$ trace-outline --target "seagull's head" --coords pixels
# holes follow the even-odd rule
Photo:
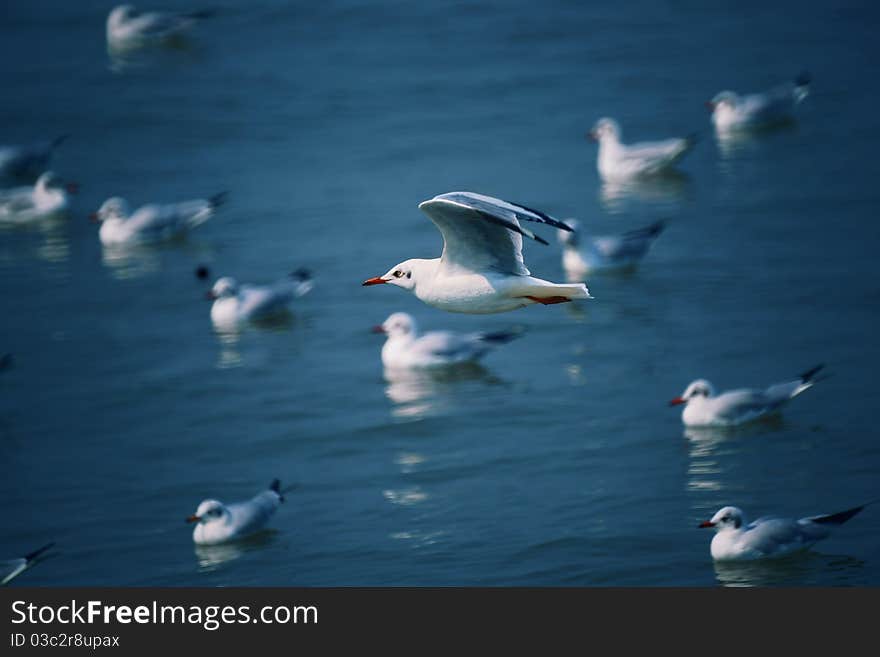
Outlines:
[[[566,218],[561,221],[572,229],[568,231],[561,229],[557,229],[557,238],[560,244],[564,246],[577,247],[579,242],[579,236],[578,229],[579,223],[576,219],[570,218]]]
[[[700,523],[699,528],[713,528],[717,531],[733,529],[738,529],[744,524],[744,515],[741,509],[733,506],[725,506],[716,512],[710,520]]]
[[[613,119],[607,117],[603,117],[598,120],[588,134],[589,138],[600,143],[604,140],[608,139],[619,140],[621,133],[620,125]]]
[[[726,90],[716,94],[711,100],[706,102],[707,108],[712,112],[730,112],[734,110],[738,104],[739,98],[737,94],[732,91]]]
[[[222,277],[216,281],[211,290],[207,293],[207,297],[212,300],[222,299],[235,296],[238,292],[238,283],[233,277]]]
[[[209,499],[201,502],[194,514],[186,518],[186,522],[195,523],[208,524],[213,522],[224,521],[228,518],[229,512],[225,505],[217,500]]]
[[[105,201],[97,211],[90,216],[94,221],[102,222],[108,220],[124,220],[127,216],[129,211],[127,202],[123,198],[117,197],[111,197]]]
[[[418,259],[411,259],[398,264],[382,276],[375,277],[365,280],[362,285],[367,286],[382,284],[391,284],[407,290],[412,290],[415,288],[419,273],[424,270],[424,266],[427,261]]]
[[[715,394],[714,389],[711,383],[704,379],[698,379],[689,384],[681,396],[674,398],[669,403],[671,407],[679,404],[684,404],[695,398],[708,398]]]
[[[390,315],[381,325],[374,327],[374,332],[386,334],[390,338],[415,336],[416,330],[416,324],[414,319],[409,314],[402,312],[398,312]]]

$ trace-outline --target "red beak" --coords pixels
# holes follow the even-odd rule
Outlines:
[[[205,298],[208,300],[214,300],[217,298],[213,291],[210,290],[205,293]]]
[[[598,141],[598,136],[595,131],[591,131],[586,134],[587,139],[594,141]]]
[[[669,401],[669,406],[674,406],[682,404],[686,402],[686,400],[681,397],[677,397]]]
[[[705,104],[706,108],[711,112],[713,112],[715,108],[715,103],[711,101],[706,101]]]
[[[201,520],[200,516],[196,515],[190,515],[184,520],[188,523],[191,523],[200,521]]]
[[[80,186],[77,182],[70,182],[65,184],[65,187],[68,192],[72,194],[76,194],[79,192]]]
[[[89,214],[89,220],[93,222],[98,222],[98,214],[97,212],[93,212]]]
[[[714,523],[710,521],[702,521],[698,526],[698,528],[710,528],[715,526],[715,523]]]
[[[384,284],[388,282],[381,277],[374,277],[364,281],[362,284],[364,286],[369,286],[373,285]]]
[[[376,325],[371,328],[372,333],[382,334],[386,333],[382,325]]]

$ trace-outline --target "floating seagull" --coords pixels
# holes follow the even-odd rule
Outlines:
[[[706,104],[712,113],[712,121],[718,131],[765,127],[793,120],[795,107],[808,95],[811,78],[809,74],[803,72],[795,80],[778,86],[764,92],[745,95],[739,95],[732,91],[722,91]]]
[[[207,10],[183,13],[154,11],[150,12],[138,12],[131,4],[116,6],[109,14],[106,23],[106,37],[109,46],[114,49],[130,49],[164,44],[181,37],[199,20],[212,16],[216,12]]]
[[[226,505],[216,499],[207,499],[200,503],[195,514],[188,517],[187,522],[197,522],[193,532],[193,539],[196,544],[211,545],[239,539],[263,529],[284,500],[279,479],[274,479],[268,488],[249,500]]]
[[[223,277],[217,280],[207,296],[214,301],[211,310],[211,319],[216,325],[231,326],[244,322],[268,317],[287,311],[291,301],[308,293],[314,287],[310,273],[304,269],[299,269],[283,279],[271,285],[239,285],[233,277]]]
[[[815,376],[825,365],[819,365],[802,374],[798,379],[772,385],[765,389],[739,389],[728,391],[716,396],[712,384],[703,379],[691,382],[682,395],[668,402],[671,406],[685,404],[682,414],[682,421],[687,426],[734,426],[760,418],[779,411],[786,402],[813,386],[817,380]]]
[[[27,145],[12,145],[0,146],[0,178],[13,178],[34,179],[49,168],[54,151],[61,143],[67,139],[68,135],[62,135],[50,141]]]
[[[207,199],[190,200],[171,204],[147,204],[130,213],[127,202],[118,196],[107,199],[97,211],[91,215],[92,219],[101,223],[99,234],[101,242],[105,245],[125,244],[156,241],[182,235],[208,220],[225,200],[226,193],[222,192]]]
[[[725,506],[715,513],[711,520],[700,523],[699,528],[714,528],[716,533],[711,542],[710,550],[712,558],[719,561],[736,560],[748,560],[777,557],[808,549],[816,542],[829,536],[833,527],[843,524],[865,508],[867,504],[836,513],[795,519],[770,517],[762,517],[748,524],[742,510],[733,506]]]
[[[380,325],[373,328],[374,332],[386,334],[387,338],[381,352],[381,358],[385,368],[420,368],[451,365],[476,362],[494,348],[518,337],[521,333],[513,331],[504,331],[477,333],[457,333],[449,331],[434,331],[419,335],[414,319],[408,313],[398,312],[392,314]]]
[[[538,303],[546,305],[593,298],[584,284],[558,284],[532,277],[525,266],[522,253],[522,235],[547,245],[544,239],[520,225],[520,220],[546,224],[565,230],[569,227],[539,211],[491,197],[469,192],[451,192],[423,202],[418,206],[435,224],[445,239],[441,258],[407,260],[395,266],[384,275],[366,280],[363,285],[391,284],[413,292],[423,302],[446,311],[476,314],[499,313]]]
[[[660,141],[643,142],[627,145],[620,141],[622,133],[618,123],[613,119],[605,117],[598,120],[588,136],[599,143],[597,166],[600,175],[606,180],[620,180],[634,177],[655,175],[668,171],[693,147],[697,140],[695,135],[682,138],[673,138]]]
[[[29,568],[48,557],[45,553],[56,544],[51,542],[21,557],[3,561],[0,561],[0,586],[6,585],[16,577]]]
[[[77,186],[73,183],[64,184],[51,172],[45,172],[39,177],[34,185],[13,188],[0,191],[0,222],[25,223],[61,215],[67,210],[69,202],[67,191],[76,192]]]
[[[635,268],[648,251],[665,226],[664,221],[658,221],[648,226],[616,235],[588,236],[584,239],[578,228],[578,222],[572,218],[563,220],[572,230],[559,230],[557,236],[563,247],[562,263],[569,278],[580,278],[591,272],[603,271],[626,270]]]

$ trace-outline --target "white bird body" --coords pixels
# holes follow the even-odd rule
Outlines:
[[[450,331],[432,331],[420,335],[414,319],[409,314],[397,312],[389,316],[381,326],[375,327],[375,331],[383,333],[388,337],[381,350],[382,363],[387,368],[429,368],[476,362],[494,348],[515,338],[518,333],[506,331],[487,333],[458,333]]]
[[[805,73],[795,80],[778,86],[764,92],[741,95],[731,91],[722,91],[706,104],[712,109],[712,121],[718,131],[725,131],[755,128],[769,126],[793,120],[795,109],[808,94],[810,78]]]
[[[199,12],[183,13],[154,11],[140,13],[131,5],[121,5],[116,7],[109,13],[106,24],[106,36],[108,44],[115,49],[128,49],[161,44],[182,36],[200,19],[209,16],[211,12]]]
[[[218,194],[208,199],[198,199],[169,204],[147,204],[130,213],[126,201],[118,197],[109,198],[93,216],[100,222],[99,237],[102,243],[107,246],[123,244],[154,242],[181,236],[211,218],[224,199],[225,194]]]
[[[10,145],[0,146],[0,178],[26,178],[33,179],[48,170],[55,150],[68,136],[62,135],[51,141],[25,145]]]
[[[780,557],[808,549],[818,541],[828,537],[833,527],[844,523],[862,510],[865,505],[836,513],[795,519],[771,517],[763,517],[747,524],[743,513],[738,507],[728,506],[717,511],[712,519],[701,523],[699,527],[714,528],[716,532],[710,544],[710,554],[715,561],[738,561]]]
[[[778,412],[787,402],[811,387],[817,382],[814,376],[823,366],[820,365],[806,372],[798,379],[772,385],[764,389],[737,389],[715,395],[713,386],[708,381],[700,379],[691,383],[681,396],[671,400],[670,405],[685,404],[682,414],[682,421],[687,426],[736,426]]]
[[[270,285],[239,285],[236,280],[230,277],[224,277],[217,280],[209,294],[214,300],[210,313],[212,322],[219,327],[233,326],[249,321],[268,317],[287,311],[293,300],[306,294],[313,286],[310,276],[302,269]]]
[[[46,172],[39,177],[34,185],[13,188],[0,191],[0,222],[19,223],[26,223],[60,215],[67,210],[69,203],[68,195],[51,172]]]
[[[412,291],[415,296],[427,304],[451,312],[482,314],[504,312],[536,303],[549,304],[592,298],[584,284],[558,284],[533,277],[525,266],[522,254],[522,234],[546,244],[543,239],[521,226],[519,219],[549,224],[568,231],[566,225],[540,212],[498,199],[468,192],[454,192],[438,196],[419,205],[443,234],[444,246],[441,257],[436,259],[411,259],[399,264],[383,276],[369,279],[363,285],[387,283]]]
[[[197,523],[193,531],[193,539],[196,544],[209,545],[227,542],[243,538],[264,528],[283,501],[279,480],[274,480],[270,487],[248,500],[227,505],[213,499],[207,499],[200,503],[195,513],[186,520]]]
[[[572,227],[571,231],[558,231],[557,236],[563,247],[562,259],[563,267],[570,278],[579,278],[593,272],[630,270],[636,267],[648,252],[655,240],[664,229],[664,223],[661,221],[642,228],[615,235],[595,236],[588,236],[584,239],[575,220],[566,219],[565,223]]]
[[[673,138],[657,141],[641,142],[628,145],[621,142],[621,130],[617,122],[609,118],[602,118],[595,125],[589,135],[599,143],[597,162],[597,168],[601,177],[606,180],[618,181],[643,176],[657,175],[672,169],[694,145],[695,137]]]

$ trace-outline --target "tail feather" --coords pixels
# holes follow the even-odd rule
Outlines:
[[[659,220],[647,226],[629,231],[625,232],[623,237],[628,238],[653,237],[659,235],[665,228],[666,224],[666,220]]]
[[[479,340],[486,343],[499,345],[504,344],[521,336],[523,332],[522,330],[505,330],[507,331],[486,332],[478,335]]]
[[[222,191],[208,198],[208,202],[212,209],[216,209],[225,203],[228,196],[228,191]]]
[[[294,292],[296,296],[301,297],[308,293],[313,288],[314,284],[311,272],[305,268],[298,268],[289,274],[289,278],[296,284]]]
[[[803,383],[807,383],[813,381],[816,374],[826,366],[824,364],[820,364],[807,371],[800,375],[800,379]]]
[[[63,134],[53,139],[50,145],[50,149],[53,150],[56,148],[69,138],[70,134]]]
[[[274,492],[279,496],[281,503],[285,500],[281,488],[281,483],[280,479],[276,478],[277,479],[273,479],[269,486],[269,490]]]
[[[866,505],[863,505],[832,514],[816,516],[808,518],[811,522],[819,524],[841,525],[856,515],[864,509]]]
[[[203,19],[210,18],[214,16],[218,13],[217,9],[211,8],[213,9],[206,9],[190,12],[183,14],[184,17],[194,19]]]
[[[43,554],[55,545],[54,541],[47,544],[25,555],[24,558],[27,562],[31,562]]]

